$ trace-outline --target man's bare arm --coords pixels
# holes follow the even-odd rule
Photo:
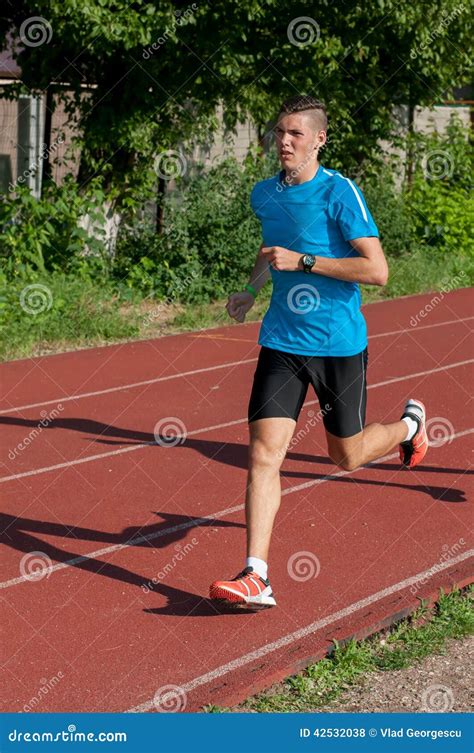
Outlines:
[[[254,267],[250,275],[249,284],[256,289],[257,294],[270,277],[271,275],[268,263],[268,259],[261,253],[264,246],[261,243],[257,256]]]
[[[325,276],[331,277],[345,281],[381,286],[385,285],[388,279],[388,265],[378,237],[363,237],[349,241],[360,257],[355,257],[336,259],[318,256],[312,272]]]
[[[230,295],[226,307],[228,314],[237,321],[241,323],[245,321],[245,316],[254,304],[255,299],[252,293],[247,290]],[[254,267],[250,275],[249,285],[253,287],[256,293],[258,293],[270,276],[270,272],[267,259],[262,253],[263,244],[262,244],[257,255]]]
[[[388,278],[388,267],[382,247],[377,237],[362,237],[349,241],[360,257],[337,258],[325,257],[316,255],[316,262],[311,271],[313,273],[345,281],[384,286]],[[291,271],[302,270],[302,262],[303,254],[278,246],[262,248],[261,252],[273,268],[280,271]]]

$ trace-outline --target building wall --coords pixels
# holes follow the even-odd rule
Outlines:
[[[4,98],[0,98],[0,192],[8,192],[8,186],[24,176],[25,165],[31,169],[37,164],[36,153],[33,144],[28,145],[24,129],[25,99],[10,101]],[[63,180],[66,174],[71,173],[76,177],[79,169],[79,153],[72,151],[71,144],[74,131],[68,123],[68,117],[66,113],[64,104],[56,99],[55,106],[52,117],[51,150],[52,175],[54,180],[59,183]],[[42,95],[40,103],[40,146],[45,148],[43,130],[46,112],[46,97]]]
[[[71,142],[74,135],[74,130],[68,122],[68,116],[65,110],[65,104],[56,98],[52,119],[51,136],[51,144],[57,143],[57,147],[52,162],[52,172],[53,178],[57,183],[61,183],[67,173],[71,173],[76,179],[79,169],[79,164],[80,154],[78,150],[73,150],[71,146]],[[58,142],[62,139],[62,143]]]
[[[202,162],[207,165],[212,165],[222,157],[227,154],[235,156],[241,162],[247,154],[249,147],[257,142],[258,136],[256,129],[249,119],[245,123],[237,125],[235,134],[225,134],[223,128],[219,130],[213,142],[207,145],[201,145],[192,152],[191,159]],[[218,118],[222,124],[222,107],[219,107],[217,113]]]
[[[427,108],[416,107],[414,115],[414,124],[415,130],[422,132],[427,132],[435,129],[442,133],[445,129],[449,122],[451,116],[454,112],[460,117],[465,127],[469,126],[471,117],[470,106],[460,106],[443,105],[441,106],[435,106],[432,111]]]
[[[17,159],[18,103],[9,101],[2,98],[0,101],[0,192],[7,192],[9,183],[17,178]]]

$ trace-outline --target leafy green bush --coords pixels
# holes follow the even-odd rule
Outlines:
[[[472,139],[472,130],[470,126],[465,126],[457,114],[453,112],[445,130],[441,133],[435,130],[428,133],[416,132],[407,137],[406,146],[413,152],[415,164],[415,174],[420,178],[424,178],[426,184],[432,187],[441,186],[456,187],[470,192],[473,182],[472,178],[474,163],[474,147]]]
[[[243,167],[234,158],[224,160],[206,173],[192,178],[186,187],[180,205],[168,208],[168,217],[175,232],[183,230],[187,238],[187,249],[191,256],[196,256],[203,267],[208,283],[204,288],[210,299],[221,297],[244,283],[254,262],[260,239],[260,226],[249,207],[249,196],[254,183],[260,178],[267,177],[265,166],[249,158]]]
[[[403,196],[410,216],[411,224],[418,240],[435,252],[446,257],[453,255],[464,257],[473,256],[472,229],[474,218],[474,197],[472,193],[472,177],[474,169],[474,150],[469,131],[464,128],[458,116],[453,115],[445,133],[417,134],[413,135],[415,162],[415,171],[412,185],[405,190]]]
[[[36,199],[25,186],[18,186],[14,196],[3,197],[0,201],[0,256],[3,271],[12,279],[28,277],[32,273],[45,273],[55,270],[86,276],[104,271],[105,255],[105,218],[103,206],[105,198],[98,179],[92,183],[87,194],[81,195],[78,186],[70,175],[60,187],[51,182],[45,186],[41,199]],[[80,223],[86,215],[96,225],[94,234],[88,233]]]
[[[249,196],[255,182],[269,176],[277,169],[274,157],[259,159],[249,156],[243,166],[234,158],[225,159],[207,171],[199,170],[179,182],[177,190],[167,195],[164,204],[165,231],[158,236],[151,227],[125,229],[119,236],[113,274],[115,279],[127,287],[141,289],[158,297],[171,297],[190,303],[211,301],[222,297],[243,285],[254,262],[260,241],[260,226],[250,209]]]
[[[202,299],[200,288],[205,282],[202,265],[196,254],[188,251],[185,228],[174,229],[170,224],[162,235],[158,234],[153,226],[145,223],[138,227],[136,226],[122,228],[118,238],[112,271],[112,279],[121,297],[125,299],[135,299],[144,297],[190,301]]]
[[[387,256],[397,258],[407,252],[411,252],[416,244],[416,235],[411,218],[410,211],[404,196],[395,186],[394,175],[389,166],[384,166],[376,177],[371,178],[367,184],[363,186],[365,198],[379,230],[381,243]]]
[[[472,229],[474,225],[474,196],[459,187],[452,188],[444,185],[428,187],[417,178],[414,188],[407,197],[407,203],[411,211],[413,227],[424,244],[443,256],[453,255],[466,257],[474,255],[474,245],[472,241]]]

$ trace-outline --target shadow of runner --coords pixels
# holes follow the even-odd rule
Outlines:
[[[96,559],[86,554],[82,555],[64,550],[32,534],[40,534],[58,536],[69,539],[97,541],[126,546],[154,546],[154,538],[150,541],[142,538],[162,531],[167,531],[158,541],[163,542],[157,546],[166,546],[185,537],[187,532],[193,528],[222,527],[245,527],[243,523],[235,523],[212,518],[198,519],[175,514],[155,513],[163,518],[163,522],[143,527],[129,527],[118,533],[109,533],[81,527],[17,517],[1,513],[0,518],[0,541],[11,548],[27,554],[40,552],[52,562],[63,563],[95,575],[99,575],[142,588],[150,581],[149,576],[142,576],[118,565]],[[203,597],[159,582],[153,585],[152,591],[168,598],[168,604],[160,609],[161,614],[175,614],[185,616],[195,609],[204,601]],[[178,526],[195,520],[201,521],[197,525],[167,532],[171,522]],[[206,610],[202,605],[198,612],[199,616],[220,614],[215,608]]]
[[[411,490],[420,493],[425,493],[433,499],[443,502],[460,503],[467,502],[465,491],[449,487],[419,484],[406,484],[391,481],[387,482],[370,479],[355,479],[348,476],[336,477],[338,476],[330,477],[301,472],[284,472],[283,476],[287,477],[306,478],[312,479],[325,478],[331,483],[341,483],[388,488],[397,488],[404,491]],[[386,466],[393,472],[396,468],[393,466]],[[370,466],[376,469],[377,464]],[[358,472],[366,469],[363,466]]]
[[[231,442],[224,442],[186,437],[184,441],[171,446],[169,437],[160,435],[161,445],[157,443],[154,434],[115,427],[91,419],[59,418],[51,421],[45,429],[64,429],[97,434],[99,438],[92,440],[98,443],[116,446],[135,444],[148,444],[159,449],[172,449],[176,451],[182,448],[195,450],[208,459],[234,467],[247,469],[248,461],[248,446]],[[405,483],[364,479],[357,479],[358,484],[411,490],[425,493],[436,500],[459,503],[467,501],[465,491],[441,486]],[[317,463],[335,467],[329,457],[304,453],[288,452],[284,463],[291,461]],[[434,473],[472,475],[474,471],[466,468],[451,468],[422,465],[417,467],[416,474],[425,473]],[[319,474],[288,470],[283,467],[281,474],[282,478],[306,478],[316,480],[326,478],[326,474]],[[0,424],[38,427],[38,421],[5,416],[0,418]],[[370,469],[393,471],[399,468],[409,473],[408,469],[402,469],[401,465],[374,462],[370,464]],[[103,436],[121,437],[134,442],[125,442],[99,439]],[[350,477],[335,477],[330,480],[346,483],[354,481]]]

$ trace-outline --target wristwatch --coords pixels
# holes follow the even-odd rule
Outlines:
[[[316,257],[312,255],[308,254],[304,254],[302,258],[303,270],[306,273],[310,273],[316,262]]]

